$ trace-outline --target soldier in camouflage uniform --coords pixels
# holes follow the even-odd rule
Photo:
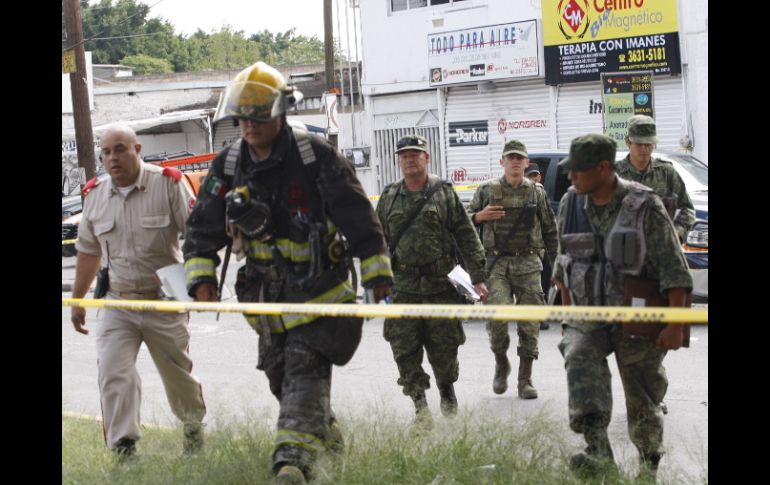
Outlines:
[[[529,162],[526,146],[519,140],[510,140],[504,146],[500,161],[504,173],[502,177],[486,182],[477,188],[468,210],[475,225],[481,226],[481,239],[486,252],[489,277],[489,304],[508,304],[545,305],[541,283],[542,259],[547,251],[549,260],[553,261],[556,255],[557,241],[555,218],[543,186],[524,176],[524,172]],[[537,392],[532,383],[531,377],[533,361],[538,357],[539,324],[535,322],[518,322],[517,328],[519,339],[517,354],[520,359],[518,378],[518,394],[520,398],[529,399],[537,398]],[[507,378],[511,371],[511,366],[507,356],[510,340],[507,321],[489,321],[486,326],[496,363],[493,390],[496,394],[502,394],[508,389]]]
[[[428,174],[429,155],[426,140],[421,136],[409,135],[400,139],[397,146],[398,161],[405,179],[385,187],[377,206],[377,212],[389,241],[393,260],[395,303],[447,304],[465,302],[448,281],[447,274],[455,265],[453,238],[459,248],[475,288],[482,298],[486,298],[483,248],[458,196],[450,183]],[[465,340],[461,320],[416,319],[387,319],[384,324],[384,338],[390,343],[400,376],[398,382],[403,388],[403,394],[412,397],[419,422],[431,423],[425,392],[430,387],[429,376],[422,369],[423,347],[433,370],[441,400],[441,410],[444,415],[454,415],[458,406],[453,385],[459,375],[458,348]],[[410,217],[413,208],[431,188],[436,189],[416,216]],[[399,241],[393,241],[406,225],[410,224]]]
[[[391,292],[392,272],[381,227],[350,163],[323,139],[287,123],[285,111],[302,97],[286,83],[280,72],[260,61],[240,72],[222,96],[214,122],[238,122],[242,137],[221,151],[214,160],[189,219],[183,248],[188,292],[198,301],[218,301],[216,266],[220,260],[217,252],[229,243],[238,257],[246,256],[246,263],[239,269],[235,287],[240,302],[353,303],[357,292],[349,283],[349,255],[360,257],[363,285],[373,291],[376,302]],[[246,319],[259,335],[258,368],[267,374],[271,391],[280,403],[272,466],[279,483],[304,483],[318,452],[339,449],[341,441],[330,405],[332,365],[345,365],[352,357],[361,339],[362,319],[291,314],[272,315],[246,315]]]
[[[651,117],[643,115],[635,115],[628,119],[628,133],[624,141],[629,149],[629,154],[616,164],[616,174],[622,178],[640,183],[652,189],[662,200],[668,212],[674,223],[680,242],[685,242],[687,234],[695,222],[695,211],[691,200],[687,192],[684,182],[671,163],[660,159],[653,159],[651,155],[657,142],[655,121]]]
[[[671,307],[684,307],[692,281],[673,226],[659,197],[649,187],[617,177],[614,171],[616,144],[609,136],[594,134],[574,138],[569,155],[559,164],[569,171],[569,177],[573,184],[561,200],[557,222],[559,230],[559,253],[554,271],[554,283],[561,290],[564,305],[618,306],[624,303],[624,281],[631,276],[657,280],[660,292],[666,295]],[[564,358],[568,384],[570,428],[583,435],[588,445],[585,451],[571,457],[571,466],[578,471],[597,472],[616,468],[607,432],[612,412],[611,377],[606,357],[614,351],[624,389],[630,438],[640,453],[641,474],[654,479],[662,453],[663,424],[660,403],[666,392],[668,384],[662,362],[668,350],[676,350],[683,345],[683,325],[670,323],[660,332],[655,341],[625,337],[621,324],[582,323],[565,325],[559,348]]]

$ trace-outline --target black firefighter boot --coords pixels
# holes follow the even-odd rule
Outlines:
[[[538,397],[538,393],[532,384],[531,378],[532,372],[533,358],[529,357],[521,357],[520,361],[518,377],[518,394],[521,399],[534,399]]]
[[[501,353],[494,353],[496,363],[495,370],[495,374],[493,382],[493,391],[497,394],[503,394],[508,388],[507,378],[511,372],[511,366],[509,361],[505,352]]]
[[[432,415],[428,407],[426,396],[424,391],[419,391],[418,394],[411,396],[415,407],[416,417],[414,423],[416,430],[429,430],[433,428],[433,420]]]
[[[441,400],[440,405],[442,414],[446,417],[454,417],[457,413],[458,404],[453,385],[453,383],[448,383],[446,384],[437,384]]]

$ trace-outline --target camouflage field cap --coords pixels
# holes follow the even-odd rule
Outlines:
[[[528,159],[528,155],[525,144],[523,142],[516,140],[511,140],[505,143],[501,157],[504,157],[509,154],[517,154],[522,156]]]
[[[656,127],[654,119],[645,115],[635,115],[628,119],[628,137],[631,142],[641,144],[656,144],[658,140],[656,136]]]
[[[616,151],[616,142],[611,138],[602,134],[589,134],[574,138],[571,143],[569,155],[558,164],[563,170],[582,171],[588,170],[596,166],[602,160],[608,160],[611,166],[614,166]]]
[[[538,173],[538,174],[542,173],[540,172],[538,164],[533,162],[528,165],[524,173],[525,176],[528,176],[533,173]]]
[[[407,150],[417,150],[421,151],[428,152],[428,145],[427,140],[423,137],[418,135],[410,134],[402,137],[398,140],[396,153]]]

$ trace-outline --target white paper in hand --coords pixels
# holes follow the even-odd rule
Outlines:
[[[481,298],[474,288],[469,275],[460,265],[456,265],[448,274],[447,277],[450,282],[460,293],[474,301],[479,301]]]
[[[156,274],[161,284],[161,289],[164,295],[176,301],[193,301],[193,298],[188,295],[186,285],[186,281],[184,267],[183,263],[178,263],[158,269]],[[232,298],[232,294],[225,284],[222,289],[222,301]]]

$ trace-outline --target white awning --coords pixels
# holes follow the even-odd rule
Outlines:
[[[136,132],[161,125],[169,124],[198,119],[207,119],[210,109],[200,109],[195,110],[181,111],[168,113],[155,117],[136,120],[117,120],[113,122],[93,127],[93,133],[95,137],[100,136],[111,124],[118,123],[125,124],[130,127]],[[75,140],[75,128],[62,129],[62,140]]]

